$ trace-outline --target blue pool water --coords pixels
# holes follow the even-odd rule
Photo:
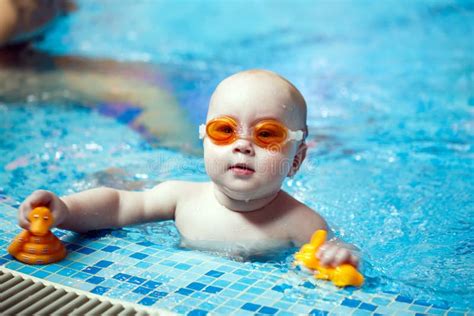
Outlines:
[[[413,299],[461,309],[473,308],[474,294],[473,174],[474,94],[474,7],[473,1],[410,1],[401,5],[395,1],[362,2],[336,1],[244,1],[224,2],[202,1],[177,2],[155,1],[87,1],[78,1],[79,10],[59,21],[35,47],[52,55],[71,55],[95,58],[108,58],[124,62],[153,64],[157,68],[150,80],[173,96],[184,111],[192,127],[204,120],[209,95],[217,83],[231,73],[247,68],[266,68],[281,73],[298,86],[308,101],[309,149],[307,161],[298,175],[285,183],[285,189],[321,213],[343,239],[358,246],[364,259],[363,270],[369,280],[361,292],[369,295],[389,292]],[[64,194],[100,185],[128,188],[143,188],[168,179],[206,181],[206,177],[197,142],[182,150],[162,146],[152,147],[144,136],[113,115],[104,115],[103,107],[88,104],[81,98],[49,99],[43,90],[12,101],[12,97],[0,99],[1,128],[0,157],[1,167],[0,194],[13,201],[22,201],[32,190],[43,188]],[[180,239],[170,222],[125,229],[129,241],[145,239],[173,253]],[[277,269],[290,266],[288,257],[276,262],[253,263],[252,269]],[[295,288],[289,292],[296,300],[304,298],[307,292]]]

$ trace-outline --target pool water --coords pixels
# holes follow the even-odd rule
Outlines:
[[[157,86],[174,96],[192,127],[204,121],[209,96],[216,84],[231,73],[247,68],[267,68],[282,74],[300,88],[308,103],[309,147],[308,157],[299,174],[285,183],[286,190],[322,214],[341,238],[360,247],[364,261],[362,268],[368,280],[362,293],[397,293],[403,296],[462,309],[473,308],[474,296],[473,172],[474,96],[474,4],[469,1],[411,1],[401,5],[397,2],[301,1],[170,2],[164,1],[102,1],[80,0],[78,11],[60,20],[35,47],[52,55],[71,55],[95,58],[108,58],[128,63],[149,63],[159,67],[156,77]],[[15,100],[0,98],[1,134],[0,147],[1,163],[0,194],[18,203],[34,190],[42,188],[65,194],[101,185],[132,189],[146,188],[169,179],[207,181],[197,141],[186,150],[160,146],[151,146],[144,135],[123,122],[78,98],[50,99],[43,92]],[[124,229],[129,239],[142,238],[175,250],[180,238],[170,222]],[[290,255],[276,261],[249,263],[262,270],[289,265]],[[293,297],[304,297],[305,291],[294,287]]]

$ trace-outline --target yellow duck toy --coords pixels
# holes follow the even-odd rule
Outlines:
[[[359,273],[355,267],[349,264],[343,264],[334,268],[321,266],[318,259],[316,258],[316,254],[320,246],[322,246],[326,240],[327,232],[324,230],[317,230],[312,236],[310,243],[304,244],[298,252],[294,256],[296,265],[302,265],[316,272],[315,274],[315,278],[325,280],[331,280],[337,287],[354,286],[360,287],[364,281],[364,277]]]
[[[24,230],[18,235],[15,238],[8,248],[8,252],[19,261],[28,264],[46,264],[56,262],[61,260],[65,257],[67,253],[66,249],[59,239],[50,231],[50,229],[54,221],[51,213],[49,209],[45,207],[37,207],[31,211],[28,217],[31,224],[30,230]]]

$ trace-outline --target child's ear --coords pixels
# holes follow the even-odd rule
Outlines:
[[[296,154],[293,160],[292,166],[290,168],[288,175],[289,177],[293,177],[296,174],[300,167],[306,156],[307,148],[308,148],[305,142],[304,142],[299,145],[299,146]]]

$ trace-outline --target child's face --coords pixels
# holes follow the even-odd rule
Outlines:
[[[239,200],[252,200],[270,196],[280,190],[282,183],[292,167],[296,155],[302,141],[290,141],[281,145],[277,151],[263,148],[255,144],[251,136],[251,128],[259,121],[263,119],[273,119],[282,123],[290,130],[296,131],[305,129],[305,109],[304,100],[295,96],[295,89],[275,74],[255,71],[237,74],[223,81],[218,87],[212,97],[209,107],[207,122],[213,119],[225,116],[230,116],[236,120],[245,135],[232,143],[224,145],[218,145],[214,143],[206,136],[204,140],[204,156],[207,173],[220,190],[231,198]]]

